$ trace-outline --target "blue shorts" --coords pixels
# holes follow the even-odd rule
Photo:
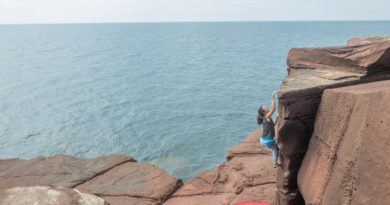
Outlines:
[[[276,143],[275,139],[265,138],[261,137],[260,140],[260,144],[266,147],[271,148],[275,146],[276,144]]]
[[[260,141],[260,143],[261,145],[271,149],[273,154],[273,162],[277,163],[279,156],[279,149],[277,144],[275,140],[276,139],[262,138],[261,136]]]

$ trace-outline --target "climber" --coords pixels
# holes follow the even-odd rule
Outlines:
[[[281,165],[278,163],[279,153],[279,149],[277,143],[275,139],[275,125],[277,124],[278,118],[278,114],[275,119],[275,124],[272,118],[272,116],[275,111],[276,108],[275,101],[274,97],[276,93],[276,91],[274,91],[272,95],[272,106],[271,110],[261,105],[259,109],[258,108],[257,124],[259,125],[263,124],[263,130],[262,135],[260,139],[260,143],[261,145],[271,149],[273,154],[273,167],[275,168]]]

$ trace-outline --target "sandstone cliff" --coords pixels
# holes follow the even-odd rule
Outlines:
[[[307,204],[387,204],[390,200],[390,167],[390,148],[390,80],[372,83],[325,90],[316,118],[314,131],[309,146],[298,175],[298,185]]]
[[[315,119],[324,89],[341,87],[382,80],[390,79],[390,40],[386,37],[366,37],[362,38],[352,39],[346,46],[315,48],[309,48],[291,49],[288,55],[287,63],[288,65],[288,76],[283,80],[280,91],[278,95],[279,102],[278,111],[281,118],[277,132],[279,136],[279,143],[281,155],[282,167],[278,170],[277,179],[277,204],[303,204],[305,203],[298,187],[297,180],[298,172],[307,149],[314,130]],[[304,174],[300,174],[301,178],[305,178]],[[309,179],[305,179],[307,184]]]

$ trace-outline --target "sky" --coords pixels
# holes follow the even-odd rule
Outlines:
[[[199,21],[289,21],[360,20],[390,20],[390,0],[0,0],[0,24],[60,23],[82,23],[105,22],[176,22]]]

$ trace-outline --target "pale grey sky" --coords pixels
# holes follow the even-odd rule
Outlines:
[[[72,23],[95,22],[142,22],[211,21],[286,21],[303,20],[307,21],[318,20],[390,20],[390,0],[0,0],[0,24],[25,23]]]

